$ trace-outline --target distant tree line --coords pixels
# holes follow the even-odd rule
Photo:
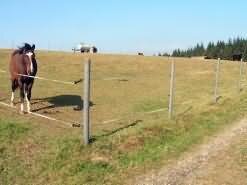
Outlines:
[[[161,54],[163,53],[158,53],[158,56],[169,57],[171,55],[169,54],[165,52],[166,53]]]
[[[188,50],[175,49],[172,54],[172,56],[177,57],[187,57],[200,56],[204,56],[209,59],[215,59],[220,58],[226,60],[233,60],[233,57],[237,55],[243,57],[244,61],[245,60],[247,59],[246,55],[247,43],[247,39],[239,38],[235,38],[237,39],[229,39],[227,42],[223,41],[219,41],[215,43],[213,42],[209,42],[206,48],[203,44],[204,43],[198,44],[192,48],[186,49]]]

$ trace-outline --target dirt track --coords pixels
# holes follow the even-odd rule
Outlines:
[[[185,155],[175,162],[173,162],[159,171],[152,171],[151,173],[141,177],[138,177],[134,184],[147,185],[183,185],[222,184],[237,184],[242,185],[247,184],[247,172],[239,166],[239,159],[241,154],[239,154],[239,146],[242,145],[243,141],[246,141],[247,135],[247,120],[244,119],[239,122],[232,125],[232,126],[225,129],[218,135],[212,138],[206,143],[200,146],[193,152],[191,151],[185,154]],[[246,143],[244,147],[247,148]],[[237,148],[237,152],[235,151]]]

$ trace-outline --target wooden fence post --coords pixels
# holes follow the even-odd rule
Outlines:
[[[219,57],[217,62],[216,69],[216,78],[215,82],[214,97],[214,102],[217,103],[219,97],[218,93],[219,79],[220,66],[220,62],[221,60]]]
[[[247,74],[246,71],[246,63],[243,59],[243,75],[245,76]]]
[[[242,83],[241,85],[242,79],[243,69],[242,71],[243,67],[243,59],[241,59],[240,64],[240,71],[239,76],[240,74],[239,79],[239,92],[241,92],[242,88]]]
[[[171,64],[170,85],[169,100],[169,104],[168,113],[169,113],[168,115],[169,119],[172,119],[173,115],[173,105],[174,101],[173,103],[174,99],[174,90],[175,74],[175,62],[173,58]]]
[[[89,144],[90,140],[90,84],[91,66],[91,61],[90,59],[86,59],[84,66],[84,90],[83,107],[83,126],[84,132],[83,130],[84,136],[84,144],[87,145]]]

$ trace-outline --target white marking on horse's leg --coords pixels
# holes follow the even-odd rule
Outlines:
[[[25,92],[25,97],[26,101],[28,101],[27,94],[27,92]]]
[[[24,113],[24,103],[21,103],[21,113]]]
[[[30,101],[29,101],[27,96],[27,92],[25,92],[25,97],[27,104],[27,112],[30,113],[31,112]]]
[[[14,92],[12,92],[11,97],[11,102],[15,101],[14,100]]]
[[[27,101],[27,112],[30,113],[31,111],[30,101],[28,99]]]
[[[12,92],[11,97],[11,106],[14,106],[14,92]]]

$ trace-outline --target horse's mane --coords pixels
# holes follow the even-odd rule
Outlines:
[[[21,47],[17,47],[19,48],[15,50],[12,55],[13,56],[17,54],[22,54],[25,52],[23,51],[29,50],[33,49],[32,48],[30,44],[26,43],[23,43],[25,44]]]

